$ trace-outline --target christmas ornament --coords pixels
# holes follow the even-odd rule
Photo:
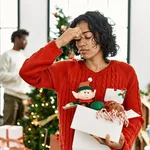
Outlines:
[[[57,12],[56,12],[52,14],[56,17],[58,17],[58,16]]]
[[[62,25],[60,29],[60,30],[64,32],[64,30],[65,32],[67,27],[63,25]]]
[[[73,59],[74,57],[75,56],[73,52],[70,52],[68,55],[69,60],[70,59]]]

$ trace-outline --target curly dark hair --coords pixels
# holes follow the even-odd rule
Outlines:
[[[119,47],[116,43],[116,35],[113,34],[113,28],[114,24],[115,23],[111,24],[108,22],[108,18],[106,17],[98,11],[87,11],[86,13],[79,16],[73,20],[70,26],[72,28],[76,27],[76,25],[82,22],[87,22],[88,24],[89,30],[93,33],[94,37],[94,39],[96,42],[96,43],[100,45],[102,50],[104,59],[107,60],[106,57],[110,56],[111,57],[116,55],[119,48]],[[76,45],[75,40],[73,40],[69,43],[69,47],[74,50],[75,54],[77,55],[79,54]]]
[[[23,29],[20,29],[12,33],[11,38],[11,42],[14,43],[16,37],[20,38],[24,35],[28,36],[29,34],[29,32]]]

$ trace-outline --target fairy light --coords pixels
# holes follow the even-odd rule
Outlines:
[[[30,140],[28,140],[28,143],[30,143]]]
[[[52,95],[50,98],[52,101],[54,99]]]
[[[31,112],[31,115],[34,115],[34,112]]]
[[[38,107],[38,104],[35,104],[35,107]]]
[[[42,87],[39,91],[41,94],[43,91]]]
[[[44,134],[41,134],[42,137],[44,137]]]
[[[34,107],[34,104],[30,105],[33,107]]]
[[[31,131],[31,128],[28,128],[28,131]]]
[[[55,100],[53,100],[52,99],[51,104],[54,104]]]
[[[54,104],[52,107],[53,108],[55,108]]]
[[[36,118],[35,114],[33,117],[34,118]]]
[[[44,106],[44,103],[40,104],[43,106]]]
[[[18,123],[17,121],[17,125],[20,125],[19,121]]]
[[[50,104],[46,103],[46,107],[47,106]]]
[[[55,102],[54,96],[53,98],[51,95],[50,100],[51,98],[51,104],[54,104]]]
[[[46,145],[46,148],[50,148],[50,146],[48,145]]]
[[[55,110],[55,114],[59,113],[58,112],[58,110]]]
[[[43,146],[45,146],[44,142],[42,145]]]

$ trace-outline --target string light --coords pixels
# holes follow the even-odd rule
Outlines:
[[[51,104],[54,104],[55,102],[56,101],[51,101]]]
[[[43,91],[42,87],[39,91],[41,94]]]
[[[54,104],[55,102],[54,96],[53,98],[51,95],[50,100],[51,98],[51,104]]]
[[[30,140],[28,140],[28,143],[30,143]]]
[[[33,117],[34,118],[36,118],[35,114]]]
[[[52,95],[50,98],[52,101],[54,99]]]
[[[50,146],[48,145],[46,145],[46,148],[50,148]]]
[[[34,107],[34,104],[30,105],[33,107]]]
[[[52,107],[53,108],[55,108],[54,104]]]
[[[55,114],[59,113],[58,112],[58,110],[55,110]]]
[[[31,131],[31,128],[28,128],[29,131]]]
[[[44,142],[42,145],[43,146],[45,146]]]
[[[42,137],[44,137],[44,134],[41,134]]]
[[[35,107],[38,107],[38,104],[35,104]]]
[[[19,121],[18,123],[17,121],[17,125],[20,125]]]
[[[46,103],[46,107],[47,106],[50,104]]]
[[[43,106],[44,106],[44,103],[40,104]]]
[[[34,115],[34,112],[31,112],[31,115]]]

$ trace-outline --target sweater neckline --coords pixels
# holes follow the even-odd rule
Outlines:
[[[14,52],[18,52],[16,53],[22,52],[22,49],[18,50],[20,51],[14,49],[10,49]]]
[[[110,60],[110,62],[108,66],[101,70],[97,72],[95,72],[89,69],[86,65],[82,59],[82,63],[81,63],[84,68],[89,72],[96,75],[104,72],[110,68],[114,63],[115,61],[114,60]]]

